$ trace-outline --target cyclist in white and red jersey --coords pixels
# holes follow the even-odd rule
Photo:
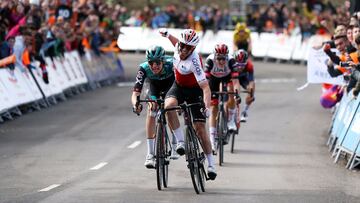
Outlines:
[[[206,60],[205,65],[205,73],[208,80],[211,91],[215,92],[219,91],[219,87],[221,82],[222,82],[225,89],[221,91],[226,91],[233,92],[234,88],[239,91],[240,84],[239,83],[238,76],[239,74],[238,65],[234,58],[229,54],[229,50],[227,44],[217,44],[214,49],[214,53],[209,55]],[[216,152],[216,146],[217,144],[216,139],[217,135],[216,122],[216,118],[218,111],[218,95],[212,93],[211,100],[211,109],[209,129],[210,135],[210,139],[213,151]],[[235,100],[233,95],[228,97],[227,106],[229,115],[228,118],[228,129],[234,131],[238,130],[235,121],[236,111],[235,104]],[[237,98],[238,102],[240,99],[238,96]]]
[[[201,113],[201,108],[195,105],[191,110],[193,117],[194,127],[201,142],[208,161],[207,173],[210,179],[214,180],[217,174],[215,168],[214,159],[212,153],[211,144],[206,129],[206,118],[204,112],[208,117],[211,98],[211,92],[203,68],[202,60],[199,54],[194,50],[199,42],[199,37],[195,31],[191,29],[187,29],[182,32],[179,39],[169,34],[166,29],[161,29],[160,33],[163,37],[167,37],[175,47],[173,60],[175,75],[175,81],[166,96],[165,103],[165,108],[171,108],[185,101],[188,103],[194,103],[199,102],[199,97],[201,96],[205,105],[205,110]],[[178,144],[176,150],[179,155],[184,155],[185,151],[184,136],[183,131],[180,127],[179,119],[175,111],[167,113],[170,128],[173,130]]]

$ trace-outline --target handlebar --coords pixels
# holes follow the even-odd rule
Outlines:
[[[139,94],[136,98],[135,108],[136,107],[141,106],[141,110],[142,108],[141,102],[142,103],[157,103],[160,107],[164,102],[164,100],[162,99],[140,99],[140,95]],[[135,113],[139,116],[141,114],[138,112]],[[134,109],[133,111],[135,112]]]
[[[198,103],[194,103],[188,104],[184,103],[177,106],[164,109],[164,112],[176,110],[186,110],[186,109],[191,107],[194,106],[198,105],[203,107],[206,106],[202,103],[204,102],[196,102]]]

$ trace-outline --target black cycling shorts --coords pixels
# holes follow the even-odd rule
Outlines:
[[[246,51],[248,51],[249,43],[246,41],[242,42],[238,42],[237,45],[238,49],[242,49]]]
[[[248,74],[247,76],[247,74],[243,74],[238,77],[240,85],[246,90],[249,84]]]
[[[201,88],[199,87],[188,88],[179,86],[175,81],[172,86],[167,93],[166,98],[173,97],[171,98],[175,98],[178,100],[178,104],[183,104],[181,103],[187,102],[188,104],[193,103],[202,102],[199,97],[203,98],[203,92]],[[200,111],[201,107],[197,105],[196,106],[192,106],[190,110],[193,118],[193,122],[206,122],[206,119]]]
[[[150,80],[149,83],[149,91],[148,96],[153,99],[160,98],[161,95],[159,94],[164,93],[164,97],[168,91],[171,87],[174,82],[174,77],[171,77],[163,80]]]
[[[209,81],[209,85],[211,90],[211,92],[218,92],[219,90],[220,85],[221,81],[225,86],[225,89],[224,87],[223,91],[227,91],[227,87],[226,89],[228,83],[231,82],[231,74],[230,74],[226,76],[221,78],[218,78],[211,75],[208,81]],[[216,94],[212,94],[211,97],[212,100],[217,100],[219,96]]]

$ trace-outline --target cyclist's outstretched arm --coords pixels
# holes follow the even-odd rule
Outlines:
[[[178,39],[172,35],[170,33],[168,39],[170,40],[173,45],[174,47],[178,41]]]
[[[166,28],[163,28],[159,30],[159,33],[164,37],[168,38],[173,45],[174,47],[178,41],[178,39],[174,36],[170,34]]]

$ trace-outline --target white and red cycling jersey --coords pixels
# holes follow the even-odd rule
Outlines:
[[[179,54],[177,50],[175,50],[174,54],[174,58],[173,62],[175,74],[175,80],[178,85],[182,87],[192,88],[195,87],[199,87],[199,84],[205,81],[207,81],[204,73],[203,68],[202,60],[199,54],[194,51],[184,60],[181,60]]]

